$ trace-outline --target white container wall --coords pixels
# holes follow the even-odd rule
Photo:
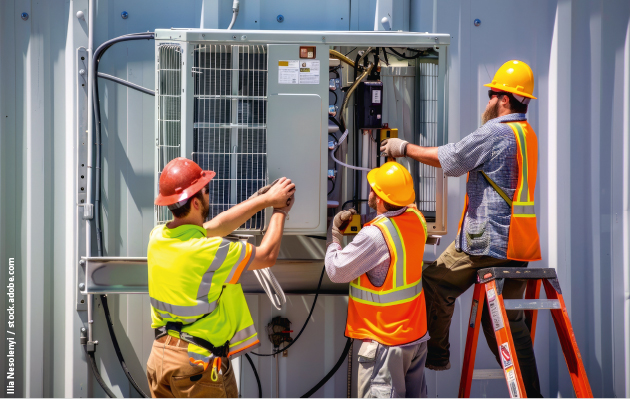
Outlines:
[[[449,33],[449,142],[455,142],[478,128],[487,100],[485,84],[504,61],[517,58],[530,64],[536,77],[535,99],[530,106],[528,119],[538,135],[540,158],[536,199],[543,258],[531,266],[556,268],[594,396],[601,397],[630,397],[630,26],[630,4],[627,0],[498,2],[487,0],[392,0],[393,9],[406,13],[410,31]],[[78,67],[77,48],[88,47],[88,0],[6,0],[0,2],[0,284],[15,296],[1,295],[2,353],[9,355],[9,338],[15,337],[14,357],[0,362],[0,375],[8,386],[7,372],[15,368],[15,396],[54,397],[106,396],[90,374],[79,340],[80,327],[87,327],[87,311],[77,309],[78,223],[83,211],[78,202],[84,177],[77,173],[78,119],[84,105],[77,103],[83,79]],[[147,237],[154,223],[154,98],[100,79],[103,148],[103,209],[105,254],[116,256],[146,256]],[[334,365],[343,348],[346,296],[321,296],[303,337],[276,364],[273,358],[255,358],[265,396],[301,396]],[[227,28],[232,15],[232,0],[95,0],[94,47],[121,34],[175,27]],[[376,1],[328,0],[324,1],[243,0],[234,29],[373,30]],[[144,389],[148,389],[144,372],[153,340],[147,295],[109,295],[115,331],[131,372]],[[572,387],[553,324],[547,313],[540,313],[535,346],[543,396],[573,396]],[[152,89],[155,83],[154,43],[142,41],[115,45],[103,58],[99,70]],[[472,290],[458,299],[450,334],[452,370],[440,372],[427,371],[430,396],[457,396]],[[104,378],[118,397],[138,396],[125,377],[113,351],[100,303],[96,301],[94,323],[98,365]],[[247,296],[266,353],[271,349],[263,330],[274,315],[288,316],[296,333],[308,314],[314,296],[291,295],[283,312],[275,311],[264,294]],[[443,238],[437,254],[453,241],[464,200],[465,178],[449,178],[449,235]],[[508,393],[502,380],[473,381],[471,396],[503,397]],[[333,379],[313,396],[345,397],[347,368],[345,362]],[[256,383],[247,362],[238,365],[243,396],[257,396]],[[479,369],[497,368],[482,338],[475,363]],[[355,348],[352,394],[356,395],[356,344]],[[312,270],[307,276],[317,279],[320,275]]]

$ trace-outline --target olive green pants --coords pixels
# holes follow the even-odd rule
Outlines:
[[[456,299],[475,283],[478,269],[490,267],[527,267],[528,262],[514,261],[484,256],[476,256],[456,251],[454,241],[437,259],[423,270],[422,280],[427,309],[428,332],[431,338],[428,342],[427,368],[435,370],[446,370],[450,368],[450,353],[449,332]],[[524,311],[508,310],[507,315],[522,376],[528,397],[541,397],[535,357],[529,329],[526,325]],[[486,304],[484,303],[481,322],[486,340],[497,361],[501,365],[493,326]],[[504,299],[522,299],[527,285],[526,280],[506,279],[502,293]],[[468,308],[461,311],[468,313]]]

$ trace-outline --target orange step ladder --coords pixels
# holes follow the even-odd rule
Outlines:
[[[550,309],[577,398],[593,398],[592,393],[570,321],[568,316],[555,269],[547,268],[526,268],[494,267],[479,270],[474,290],[458,397],[469,397],[473,375],[476,351],[484,303],[488,307],[494,328],[504,376],[506,380],[511,398],[527,397],[520,371],[507,316],[506,310],[525,310],[526,323],[530,328],[532,345],[534,341],[538,309]],[[503,283],[505,279],[528,279],[525,295],[525,299],[504,300],[502,296]],[[538,299],[542,282],[548,299]]]

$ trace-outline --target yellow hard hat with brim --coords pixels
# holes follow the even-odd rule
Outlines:
[[[508,92],[531,99],[538,99],[533,96],[534,84],[534,76],[530,67],[524,62],[517,60],[511,60],[502,65],[497,71],[491,83],[483,85],[496,90]]]
[[[415,191],[413,185],[413,180],[411,175],[405,167],[395,162],[388,162],[379,167],[368,172],[367,178],[371,187],[380,198],[389,203],[398,206],[405,206],[409,205],[415,201]]]

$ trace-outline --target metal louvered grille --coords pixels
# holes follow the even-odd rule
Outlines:
[[[419,64],[420,93],[419,94],[420,105],[419,134],[419,146],[439,146],[438,139],[438,63],[423,63]],[[437,193],[436,182],[437,169],[434,167],[419,163],[418,170],[419,174],[418,185],[418,209],[423,212],[427,220],[434,220],[436,216],[436,197]]]
[[[162,171],[168,162],[177,157],[181,156],[181,98],[182,50],[179,45],[171,44],[163,44],[158,47],[157,70],[158,86],[156,95],[158,99],[157,120],[158,118],[157,161],[158,182]],[[156,206],[156,215],[158,224],[164,223],[172,219],[170,211],[164,206]]]
[[[194,52],[194,65],[192,70],[194,77],[193,158],[204,170],[214,170],[217,176],[210,182],[210,218],[245,200],[260,188],[267,184],[266,131],[267,83],[267,47],[263,45],[242,46],[232,45],[196,45]],[[264,226],[265,215],[263,211],[253,216],[240,228],[248,230],[261,230]]]

